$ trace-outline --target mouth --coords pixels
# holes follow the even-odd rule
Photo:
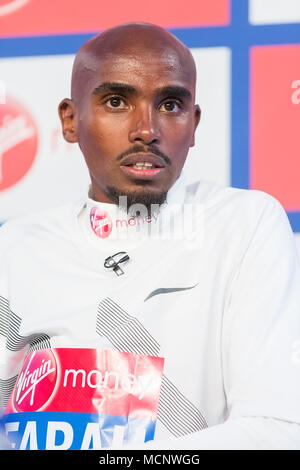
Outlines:
[[[129,176],[132,176],[136,178],[151,179],[162,173],[166,169],[166,164],[162,158],[156,155],[147,153],[139,153],[135,154],[132,154],[124,158],[122,162],[120,167],[123,172]]]

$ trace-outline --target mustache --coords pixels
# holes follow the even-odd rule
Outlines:
[[[117,157],[117,161],[121,160],[125,157],[132,154],[141,153],[149,153],[154,154],[160,157],[164,160],[166,164],[170,165],[172,164],[171,160],[167,155],[162,152],[154,145],[150,145],[146,148],[140,145],[137,144],[133,146],[133,147],[122,153]]]

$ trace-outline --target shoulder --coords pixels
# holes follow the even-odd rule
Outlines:
[[[279,201],[271,195],[261,190],[243,189],[227,186],[223,186],[207,181],[199,181],[187,186],[186,191],[189,200],[197,204],[203,204],[204,208],[208,210],[213,209],[217,211],[219,210],[224,213],[240,215],[242,213],[248,218],[258,219],[262,216],[275,215],[287,217],[285,211]]]
[[[82,202],[83,201],[78,201],[28,214],[5,221],[0,227],[0,257],[8,253],[11,249],[26,243],[26,240],[35,238],[36,240],[54,235],[61,237],[67,236],[68,226],[73,222],[76,211],[79,212]]]
[[[285,245],[288,244],[294,248],[295,242],[293,233],[286,213],[280,202],[271,195],[265,192],[257,190],[242,189],[230,187],[222,187],[212,183],[202,182],[194,185],[193,191],[191,193],[193,202],[202,206],[203,219],[207,233],[216,234],[219,238],[229,240],[230,244],[240,246],[242,251],[247,247],[255,240],[281,240]]]

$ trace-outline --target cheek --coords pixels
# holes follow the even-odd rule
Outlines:
[[[163,140],[165,145],[166,153],[170,152],[169,153],[171,158],[173,157],[174,161],[178,162],[178,164],[186,158],[187,154],[192,143],[193,137],[193,131],[190,125],[178,125],[178,124],[171,127],[172,128],[165,129],[163,134],[164,136]]]
[[[118,121],[103,117],[96,116],[88,125],[82,126],[85,127],[84,134],[84,138],[90,141],[98,150],[102,150],[109,153],[117,155],[120,151],[124,151],[124,144],[126,151],[128,144],[128,128],[127,123],[124,119]]]
[[[167,138],[171,142],[176,142],[176,146],[179,142],[183,146],[188,144],[191,140],[193,135],[193,121],[188,115],[180,119],[173,118],[175,119],[170,118],[161,122],[164,137]]]
[[[99,157],[103,157],[107,152],[109,138],[108,140],[105,135],[97,126],[93,125],[87,125],[85,124],[79,128],[78,140],[79,144],[81,150],[85,156],[90,162],[94,161],[98,161]]]

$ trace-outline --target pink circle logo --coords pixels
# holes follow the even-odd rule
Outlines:
[[[17,412],[39,411],[45,408],[53,398],[59,374],[57,360],[52,350],[40,350],[29,354],[25,360],[22,370],[19,375],[14,389],[12,402],[14,410]]]
[[[28,3],[29,3],[30,0],[0,0],[0,16],[4,16],[5,15],[10,14],[21,8]]]
[[[107,238],[110,234],[112,230],[112,221],[108,213],[97,207],[93,207],[91,210],[90,215],[90,220],[91,226],[94,232],[98,237],[103,238]]]
[[[38,134],[36,125],[28,111],[20,104],[14,100],[8,99],[6,104],[0,105],[0,191],[8,188],[19,182],[26,174],[30,169],[35,159],[38,145]]]

